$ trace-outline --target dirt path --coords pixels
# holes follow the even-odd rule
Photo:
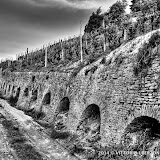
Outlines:
[[[11,147],[7,138],[7,132],[1,123],[3,120],[1,117],[0,122],[0,160],[18,160],[18,158],[15,152]]]
[[[4,100],[0,99],[0,103],[2,106],[0,109],[0,114],[1,114],[8,120],[14,123],[18,123],[18,128],[27,141],[27,143],[33,147],[37,153],[41,155],[42,159],[47,160],[76,160],[80,158],[73,156],[72,156],[61,146],[55,141],[52,140],[46,133],[43,127],[41,127],[38,123],[34,122],[32,118],[24,114],[23,112],[16,109],[12,107]],[[10,146],[6,136],[7,134],[3,126],[0,121],[0,144],[2,144],[0,147],[0,159],[3,160],[19,160],[19,156],[17,159],[16,153]],[[32,158],[29,159],[32,160]]]

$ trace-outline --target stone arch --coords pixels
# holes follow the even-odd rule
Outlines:
[[[77,132],[80,137],[87,142],[96,142],[100,140],[100,130],[101,120],[100,109],[98,105],[94,104],[90,104],[83,112],[80,119],[79,123],[77,127]]]
[[[160,124],[158,120],[154,118],[146,116],[141,116],[136,118],[129,124],[128,124],[123,135],[122,134],[121,142],[123,145],[124,146],[128,148],[133,148],[141,149],[148,146],[147,145],[147,144],[152,142],[157,139],[160,139]]]
[[[23,94],[24,97],[28,97],[29,93],[29,91],[28,87],[26,87]]]
[[[42,105],[49,105],[51,102],[51,92],[47,92],[49,93],[46,93],[42,101]]]
[[[34,89],[36,90],[32,90],[32,94],[31,99],[32,102],[36,101],[38,96],[38,89]]]
[[[56,110],[55,121],[55,125],[54,125],[56,130],[61,131],[63,131],[67,129],[67,122],[68,114],[70,106],[70,101],[68,97],[64,97],[60,102]]]

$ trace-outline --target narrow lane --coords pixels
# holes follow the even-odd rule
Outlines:
[[[38,123],[34,122],[32,118],[24,114],[23,112],[12,107],[4,100],[0,99],[0,103],[2,106],[0,109],[0,114],[1,114],[8,120],[9,120],[14,123],[17,123],[20,131],[25,137],[26,138],[28,143],[44,158],[42,159],[51,160],[79,160],[79,158],[75,156],[71,156],[63,147],[57,144],[57,142],[52,140],[46,133],[43,127],[41,127]],[[5,137],[5,135],[1,135],[0,138],[1,139],[7,143],[7,141],[2,137]],[[7,159],[6,157],[6,160],[8,160],[11,158]],[[13,158],[14,159],[15,159],[14,155]],[[2,124],[1,127],[3,127]],[[2,142],[2,143],[6,144],[3,142]],[[1,155],[1,150],[0,153]]]
[[[5,128],[3,127],[2,122],[4,119],[0,114],[0,160],[19,160],[15,152],[11,147],[8,140],[7,136],[7,132]]]

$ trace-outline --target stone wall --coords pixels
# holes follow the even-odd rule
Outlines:
[[[45,121],[54,122],[54,117],[62,99],[68,96],[70,103],[67,121],[67,127],[69,131],[74,132],[76,131],[85,110],[89,105],[94,104],[98,106],[100,110],[100,118],[101,120],[100,125],[101,145],[111,145],[118,144],[128,124],[129,124],[137,117],[145,115],[156,119],[160,121],[159,107],[160,103],[159,81],[160,79],[160,59],[158,55],[160,51],[159,47],[152,50],[153,53],[157,53],[152,62],[152,66],[148,70],[147,75],[144,77],[140,75],[136,76],[133,71],[134,66],[136,63],[136,57],[138,50],[150,37],[152,33],[149,33],[144,36],[136,38],[135,40],[124,45],[112,52],[104,58],[102,57],[95,62],[82,68],[78,74],[71,78],[71,73],[61,72],[54,72],[46,73],[42,72],[32,73],[10,73],[8,77],[1,76],[1,89],[6,92],[6,96],[16,95],[16,89],[20,86],[20,94],[17,105],[18,108],[29,109],[35,108],[38,112],[41,108],[45,114]],[[49,91],[51,94],[51,104],[42,105],[43,99]],[[36,101],[32,102],[31,101],[32,92],[36,89],[38,90],[38,96]],[[24,91],[27,87],[29,90],[29,97],[24,96]],[[10,84],[10,90],[7,89]],[[13,93],[13,85],[15,91]],[[32,77],[35,76],[35,79]]]

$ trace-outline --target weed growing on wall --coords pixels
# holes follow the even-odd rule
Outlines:
[[[160,36],[158,32],[157,32],[153,34],[150,39],[148,43],[144,43],[144,45],[140,48],[136,58],[136,62],[137,62],[133,69],[134,75],[137,76],[140,74],[144,77],[146,76],[148,71],[149,67],[151,67],[152,63],[152,61],[157,54],[158,53],[152,53],[152,49],[153,49],[159,45],[160,43]]]

